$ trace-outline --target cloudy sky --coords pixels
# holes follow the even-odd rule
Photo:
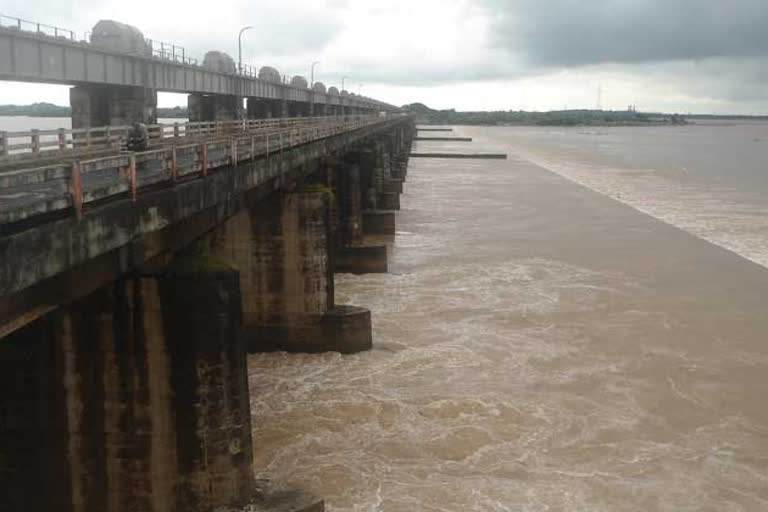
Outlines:
[[[237,31],[244,25],[254,25],[243,37],[244,62],[255,66],[272,65],[283,73],[308,75],[311,62],[317,59],[316,79],[338,86],[346,75],[346,89],[398,105],[418,101],[435,108],[456,108],[460,110],[594,108],[601,88],[603,108],[622,109],[633,103],[641,110],[705,113],[768,113],[768,0],[279,0],[219,0],[206,4],[184,0],[39,0],[3,0],[2,13],[86,32],[100,19],[113,19],[137,26],[147,37],[177,43],[199,57],[212,48],[237,54]],[[0,103],[25,103],[44,100],[67,105],[67,88],[0,83]],[[161,95],[160,102],[165,106],[187,103],[180,95]]]

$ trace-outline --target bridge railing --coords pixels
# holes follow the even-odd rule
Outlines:
[[[271,158],[287,149],[357,129],[387,120],[377,116],[360,116],[355,118],[298,118],[269,120],[266,123],[245,123],[241,121],[232,123],[216,123],[210,129],[218,130],[205,138],[196,139],[193,136],[178,139],[176,142],[143,152],[67,161],[41,167],[0,172],[0,198],[14,197],[11,201],[0,200],[0,225],[16,222],[36,215],[70,209],[80,216],[85,204],[127,194],[134,199],[144,187],[166,182],[170,185],[193,176],[205,176],[214,169],[255,160],[256,158]],[[245,130],[228,133],[218,131],[238,122],[246,126]],[[207,123],[187,123],[192,129],[209,129],[201,126]],[[247,129],[250,125],[257,129]]]
[[[23,131],[0,131],[0,164],[21,163],[25,160],[49,156],[62,158],[95,151],[113,149],[116,153],[131,130],[132,126],[102,126],[98,127],[69,129],[62,128],[43,130],[36,129]],[[329,117],[315,118],[279,118],[252,120],[240,120],[209,122],[185,122],[169,124],[155,124],[147,126],[151,144],[167,143],[169,139],[176,139],[186,137],[208,137],[216,135],[224,135],[244,131],[251,131],[300,126],[321,121]]]
[[[0,27],[21,30],[49,36],[53,37],[69,39],[73,41],[77,39],[75,31],[54,26],[4,15],[0,13]]]

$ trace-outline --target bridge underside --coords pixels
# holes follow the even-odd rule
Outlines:
[[[0,283],[4,291],[0,306],[0,446],[0,510],[207,512],[218,507],[241,508],[252,502],[265,511],[287,506],[253,483],[251,426],[246,363],[247,352],[268,350],[357,352],[371,347],[371,315],[364,307],[335,304],[333,272],[386,272],[386,247],[364,245],[364,233],[394,233],[394,211],[398,207],[414,128],[409,118],[394,118],[360,126],[352,130],[256,156],[234,143],[234,165],[213,166],[217,157],[207,154],[200,172],[183,179],[150,183],[133,191],[87,203],[78,216],[73,209],[52,218],[46,214],[24,219],[0,238]],[[289,510],[322,510],[322,501],[301,493],[276,493],[291,502]]]

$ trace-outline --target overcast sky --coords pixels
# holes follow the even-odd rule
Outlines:
[[[594,108],[601,87],[603,108],[622,109],[633,103],[641,110],[707,113],[768,113],[768,0],[282,0],[278,1],[220,0],[206,4],[187,0],[39,0],[3,0],[2,13],[65,27],[84,34],[100,19],[113,19],[137,26],[148,37],[178,44],[200,57],[208,50],[224,50],[236,58],[238,29],[246,24],[256,27],[243,35],[244,62],[256,66],[271,65],[288,75],[308,75],[311,62],[319,59],[315,79],[339,87],[343,76],[348,76],[346,89],[364,94],[396,105],[418,101],[434,108],[456,108],[460,110]],[[68,104],[67,88],[0,83],[0,103],[26,103],[41,101]],[[162,106],[187,103],[181,95],[161,95]]]

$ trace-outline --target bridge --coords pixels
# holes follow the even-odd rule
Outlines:
[[[288,82],[276,69],[266,66],[257,71],[249,66],[236,65],[230,57],[220,51],[209,52],[201,62],[189,56],[182,47],[145,38],[137,29],[113,22],[99,22],[88,37],[78,37],[74,31],[0,15],[0,80],[49,83],[71,85],[70,98],[73,110],[73,128],[107,125],[122,125],[137,121],[152,124],[156,122],[157,92],[188,93],[189,121],[207,121],[246,118],[254,119],[271,117],[366,114],[398,111],[394,106],[333,87],[327,88],[321,83],[308,84],[305,78],[296,75]]]
[[[296,490],[275,489],[253,480],[251,425],[246,354],[273,350],[354,353],[372,347],[371,312],[358,305],[337,304],[334,297],[334,272],[387,272],[386,238],[393,236],[415,128],[412,117],[395,113],[374,100],[314,94],[302,98],[350,109],[298,117],[242,117],[150,125],[150,148],[141,152],[127,152],[120,146],[128,127],[117,122],[43,131],[4,132],[0,137],[0,510],[197,512],[217,510],[322,510],[322,500]],[[194,64],[101,52],[68,37],[39,35],[5,27],[0,34],[0,78],[49,81],[52,71],[25,52],[89,55],[162,70],[195,68]],[[243,85],[260,100],[291,97],[289,84],[259,90],[259,78],[219,72],[221,89],[185,89],[221,95]],[[95,75],[72,75],[69,66],[60,83],[78,83]],[[107,95],[126,82],[99,83]],[[167,82],[142,82],[142,87],[174,88]],[[12,67],[6,59],[9,47],[16,56]],[[118,80],[108,71],[101,71],[106,80]]]

